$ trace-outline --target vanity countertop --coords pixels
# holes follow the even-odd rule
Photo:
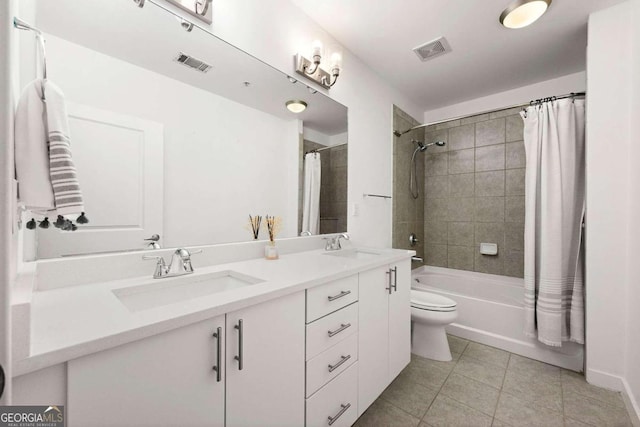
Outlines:
[[[121,302],[113,291],[149,283],[152,278],[153,268],[150,264],[148,276],[32,292],[31,302],[30,353],[28,357],[14,360],[14,376],[20,375],[151,336],[286,295],[387,264],[404,260],[414,255],[415,251],[387,249],[370,249],[379,254],[365,259],[348,258],[337,256],[328,256],[325,250],[315,250],[281,255],[279,260],[254,259],[199,268],[196,258],[194,263],[195,272],[190,277],[203,276],[218,272],[231,271],[261,279],[261,283],[138,311],[132,311]],[[155,279],[158,285],[173,279]]]

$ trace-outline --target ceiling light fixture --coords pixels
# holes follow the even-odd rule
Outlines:
[[[329,89],[336,83],[341,71],[342,65],[342,55],[338,52],[334,52],[330,57],[330,72],[328,72],[321,67],[323,47],[321,41],[315,40],[312,46],[312,59],[307,59],[300,53],[295,56],[295,69],[297,73],[306,77],[314,81],[323,87]]]
[[[500,23],[507,28],[514,29],[523,28],[532,24],[540,18],[545,13],[552,2],[552,0],[515,0],[504,10],[500,16]]]
[[[307,103],[303,101],[299,100],[291,100],[286,102],[286,106],[288,110],[292,112],[297,114],[303,112],[307,107]]]

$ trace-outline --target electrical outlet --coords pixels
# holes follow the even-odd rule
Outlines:
[[[355,217],[359,216],[360,210],[359,205],[358,203],[354,203],[352,206],[352,216]]]

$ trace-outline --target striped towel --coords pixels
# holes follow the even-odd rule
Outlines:
[[[64,216],[78,214],[84,211],[83,200],[71,151],[68,120],[64,95],[58,87],[49,81],[36,80],[26,88],[20,100],[16,116],[16,167],[20,188],[20,198],[27,208],[43,213],[55,211],[55,214]],[[36,102],[34,95],[38,93],[40,87],[44,87],[46,103]],[[44,129],[44,132],[34,132],[18,131],[26,128]],[[42,177],[46,173],[48,183],[44,183]],[[42,160],[43,153],[46,153],[46,165]],[[41,178],[37,180],[29,179],[34,175]],[[36,152],[36,158],[28,156]],[[22,108],[23,98],[27,100]],[[46,166],[46,171],[42,170]]]

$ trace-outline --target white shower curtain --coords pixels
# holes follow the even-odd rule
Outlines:
[[[522,115],[524,122],[524,140],[526,153],[525,214],[525,254],[524,272],[525,294],[525,333],[550,346],[561,346],[565,340],[584,344],[584,289],[582,269],[582,223],[585,205],[585,100],[563,99],[529,107]]]
[[[307,231],[314,235],[319,234],[320,216],[320,198],[321,176],[321,159],[319,153],[309,153],[305,155],[304,168],[304,200],[303,209],[302,232]]]

